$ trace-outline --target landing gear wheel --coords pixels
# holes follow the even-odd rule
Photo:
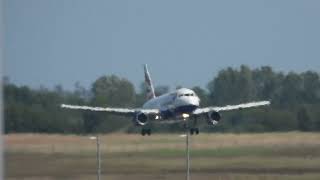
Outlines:
[[[190,134],[193,135],[194,133],[194,129],[192,127],[190,130]]]
[[[193,135],[194,134],[198,135],[199,133],[199,129],[197,128],[191,128],[190,130],[190,134]]]
[[[141,135],[144,136],[145,136],[146,132],[145,133],[145,129],[142,129],[141,131]]]
[[[141,132],[142,137],[143,136],[147,135],[150,136],[151,134],[151,129],[142,129]]]
[[[195,134],[198,135],[199,133],[199,128],[195,128]]]

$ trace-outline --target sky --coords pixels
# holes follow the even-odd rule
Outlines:
[[[66,89],[72,90],[76,81],[86,87],[90,87],[95,80],[103,75],[109,75],[113,74],[129,80],[137,87],[143,82],[143,64],[148,64],[154,85],[168,85],[173,88],[177,86],[191,87],[196,86],[206,87],[207,83],[214,78],[221,69],[228,67],[238,67],[242,64],[255,68],[268,65],[279,71],[287,72],[292,71],[300,72],[310,70],[320,72],[320,1],[316,0],[195,0],[57,0],[5,0],[5,51],[4,74],[9,77],[10,81],[19,85],[27,85],[37,89],[41,85],[51,88],[58,84],[62,85]]]

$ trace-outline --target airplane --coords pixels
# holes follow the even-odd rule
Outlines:
[[[151,129],[146,125],[151,122],[157,122],[161,123],[172,122],[186,122],[190,120],[193,122],[189,129],[191,135],[195,134],[199,134],[199,129],[197,125],[198,118],[206,120],[209,125],[216,126],[221,119],[221,112],[235,110],[239,110],[247,108],[270,105],[270,101],[258,101],[235,105],[229,105],[221,107],[211,106],[213,107],[200,107],[200,99],[193,90],[185,88],[181,88],[163,95],[156,97],[153,84],[146,63],[144,67],[145,82],[147,87],[147,101],[143,104],[142,108],[124,108],[102,107],[95,107],[63,104],[61,104],[61,108],[97,111],[118,115],[127,116],[131,116],[134,125],[142,127],[141,131],[141,135],[151,135]]]

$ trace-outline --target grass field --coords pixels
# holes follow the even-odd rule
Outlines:
[[[244,134],[203,134],[191,137],[191,179],[203,180],[208,179],[231,180],[235,179],[246,180],[256,179],[261,180],[277,179],[286,180],[298,180],[303,179],[320,180],[320,133],[307,133],[291,132],[286,133]],[[85,180],[96,179],[95,141],[91,140],[86,136],[73,136],[33,134],[11,134],[5,136],[5,146],[6,179],[14,180],[18,179],[33,180],[41,180],[74,179]],[[101,135],[102,167],[102,179],[120,180],[125,179],[137,180],[146,179],[185,179],[185,138],[181,138],[178,134],[156,135],[145,137],[138,135],[116,134]]]

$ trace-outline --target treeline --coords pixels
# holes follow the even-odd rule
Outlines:
[[[318,72],[308,71],[301,73],[290,72],[290,73],[275,72],[272,68],[267,66],[255,69],[251,69],[244,65],[239,68],[227,68],[220,71],[208,84],[206,89],[197,86],[192,88],[201,99],[201,106],[212,106],[243,103],[248,101],[271,100],[272,105],[268,107],[223,113],[221,122],[216,126],[209,126],[202,120],[199,126],[202,131],[211,132],[255,132],[300,130],[301,131],[320,131],[320,80]],[[4,84],[4,101],[5,133],[20,132],[59,133],[72,133],[81,134],[98,132],[103,133],[118,131],[127,132],[138,132],[139,128],[134,127],[131,118],[118,117],[101,112],[94,112],[60,109],[60,103],[96,106],[129,107],[140,107],[145,101],[145,88],[142,82],[140,90],[136,91],[132,83],[126,79],[112,75],[99,77],[88,90],[76,82],[74,92],[64,90],[62,86],[56,86],[53,90],[42,87],[38,89],[32,89],[26,86],[18,86],[6,80]],[[170,125],[154,125],[153,131],[163,132],[172,131],[181,131],[182,127],[178,124]],[[156,86],[156,95],[164,94],[171,89],[167,86]]]

